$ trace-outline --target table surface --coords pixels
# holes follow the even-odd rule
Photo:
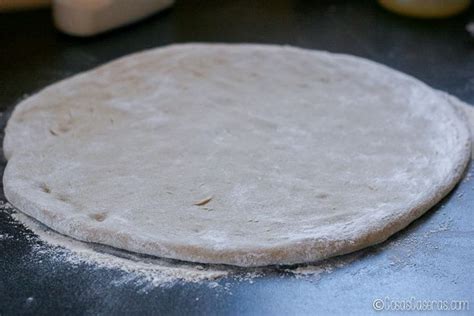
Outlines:
[[[383,244],[360,251],[357,260],[317,276],[296,277],[284,272],[277,272],[257,278],[250,282],[228,278],[218,281],[226,287],[211,288],[208,284],[178,282],[169,286],[142,291],[134,283],[118,285],[114,280],[123,277],[123,271],[93,267],[86,264],[58,264],[47,251],[43,254],[31,251],[40,241],[29,237],[28,230],[12,221],[9,212],[0,212],[0,255],[0,315],[21,314],[139,314],[161,313],[174,314],[312,314],[316,313],[365,314],[375,313],[372,304],[374,299],[381,298],[387,305],[396,300],[468,300],[474,310],[474,276],[472,269],[474,258],[474,235],[473,224],[474,180],[467,175],[460,185],[435,208]],[[11,109],[23,98],[54,82],[129,53],[176,42],[243,42],[287,44],[366,57],[412,75],[434,87],[449,92],[470,103],[474,103],[474,40],[465,30],[466,23],[474,19],[474,9],[454,18],[439,20],[416,20],[395,15],[378,7],[374,1],[275,1],[270,2],[246,0],[187,1],[181,0],[172,8],[133,25],[97,37],[83,39],[66,36],[55,31],[48,10],[0,14],[0,127],[2,131]]]

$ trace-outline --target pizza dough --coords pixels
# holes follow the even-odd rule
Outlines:
[[[461,109],[467,119],[469,128],[470,129],[471,139],[471,159],[474,158],[474,106],[472,106],[452,96],[445,94],[446,97],[450,99],[450,102],[456,106],[460,109]]]
[[[430,88],[417,80],[383,66],[357,57],[280,46],[187,44],[170,46],[131,55],[53,85],[17,105],[7,127],[3,148],[8,162],[4,176],[4,189],[7,198],[14,206],[60,233],[85,241],[105,244],[131,251],[188,261],[246,266],[302,263],[350,252],[385,240],[425,212],[449,192],[461,177],[470,157],[470,135],[465,119],[450,97]]]

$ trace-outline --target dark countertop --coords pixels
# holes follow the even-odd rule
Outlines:
[[[0,265],[0,315],[23,314],[184,314],[309,314],[333,312],[339,314],[367,314],[373,312],[372,303],[377,297],[385,300],[468,300],[474,311],[474,274],[472,270],[474,259],[474,180],[467,177],[452,193],[431,211],[383,244],[361,251],[354,261],[316,276],[296,277],[284,272],[275,272],[248,282],[229,278],[218,281],[226,287],[210,288],[206,282],[195,284],[181,282],[168,286],[143,291],[134,283],[117,285],[114,281],[122,277],[124,272],[82,264],[58,264],[48,252],[40,253],[31,251],[40,241],[30,237],[28,230],[12,221],[8,212],[0,212]],[[368,58],[412,75],[434,87],[449,92],[470,103],[474,103],[474,41],[465,30],[466,23],[474,20],[474,9],[455,18],[427,21],[399,17],[381,9],[372,1],[276,1],[268,2],[247,0],[179,1],[173,8],[129,27],[89,39],[72,38],[54,31],[48,10],[0,14],[0,106],[3,112],[0,118],[2,131],[12,107],[21,99],[58,80],[132,52],[176,42],[249,42],[286,44],[351,54]]]

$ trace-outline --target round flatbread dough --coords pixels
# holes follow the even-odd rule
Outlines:
[[[4,190],[9,201],[20,210],[59,232],[84,241],[104,244],[136,252],[189,261],[251,266],[308,262],[353,251],[383,241],[421,215],[448,193],[460,178],[469,160],[470,138],[466,121],[447,97],[410,77],[378,64],[355,57],[281,46],[249,45],[188,45],[169,46],[131,55],[53,85],[17,105],[7,127],[4,148],[8,162],[4,177]]]

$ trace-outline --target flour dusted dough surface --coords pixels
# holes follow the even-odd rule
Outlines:
[[[4,193],[14,206],[59,232],[81,240],[106,244],[127,250],[182,260],[250,266],[307,262],[353,251],[383,241],[421,215],[448,193],[460,178],[470,156],[470,137],[466,121],[447,96],[410,77],[378,64],[355,57],[281,46],[188,44],[170,46],[131,55],[53,85],[17,105],[7,127],[4,148],[8,162],[4,176]],[[208,198],[213,197],[206,205],[194,205]]]
[[[459,108],[463,113],[468,122],[469,130],[470,128],[471,140],[471,160],[474,156],[474,106],[468,104],[452,96],[446,95],[450,100],[450,102]]]

